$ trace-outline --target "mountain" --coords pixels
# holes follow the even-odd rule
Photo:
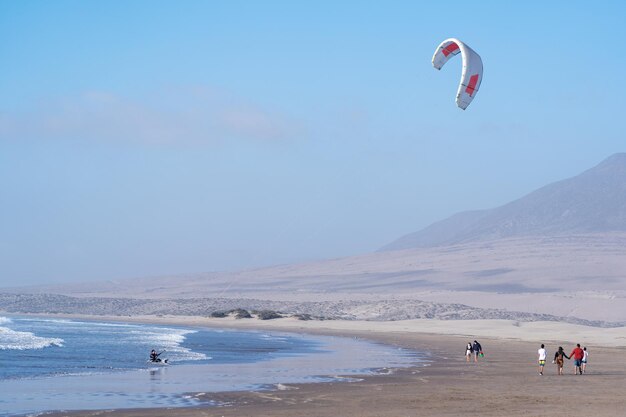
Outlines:
[[[433,224],[417,232],[406,235],[380,249],[384,251],[430,247],[505,238],[531,236],[561,236],[582,233],[597,233],[626,231],[626,153],[619,153],[611,156],[596,166],[574,177],[547,185],[519,199],[494,209],[463,212]]]

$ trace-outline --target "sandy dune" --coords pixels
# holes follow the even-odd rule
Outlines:
[[[65,294],[70,296],[151,299],[220,298],[243,299],[248,298],[292,302],[352,300],[419,300],[442,303],[459,303],[474,307],[491,308],[593,320],[626,322],[626,233],[609,233],[555,237],[525,237],[442,247],[383,252],[339,259],[234,272],[197,274],[48,287],[14,289],[13,291]]]

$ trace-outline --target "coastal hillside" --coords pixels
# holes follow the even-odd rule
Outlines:
[[[383,247],[380,251],[388,251],[413,248],[441,246],[469,242],[528,236],[540,236],[549,237],[593,233],[619,232],[626,231],[626,153],[619,153],[611,156],[596,166],[574,177],[547,185],[519,199],[494,209],[463,212],[431,225],[417,232],[406,235]]]

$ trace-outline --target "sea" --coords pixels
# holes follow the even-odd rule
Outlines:
[[[427,363],[427,354],[353,338],[310,335],[269,331],[242,331],[238,330],[21,316],[0,316],[0,416],[37,416],[52,411],[137,408],[215,406],[220,404],[207,403],[202,394],[211,392],[286,389],[287,384],[338,381],[352,382],[364,375],[389,372],[394,369]],[[167,364],[155,364],[148,361],[151,348],[161,352],[160,358],[167,359]]]

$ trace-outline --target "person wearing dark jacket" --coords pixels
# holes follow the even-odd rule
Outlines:
[[[474,341],[472,347],[472,349],[474,354],[474,358],[475,362],[478,362],[478,357],[483,354],[482,349],[482,345],[481,347],[480,343],[475,340]]]
[[[150,361],[153,362],[161,362],[161,360],[159,357],[160,353],[157,353],[153,348],[150,354]]]

